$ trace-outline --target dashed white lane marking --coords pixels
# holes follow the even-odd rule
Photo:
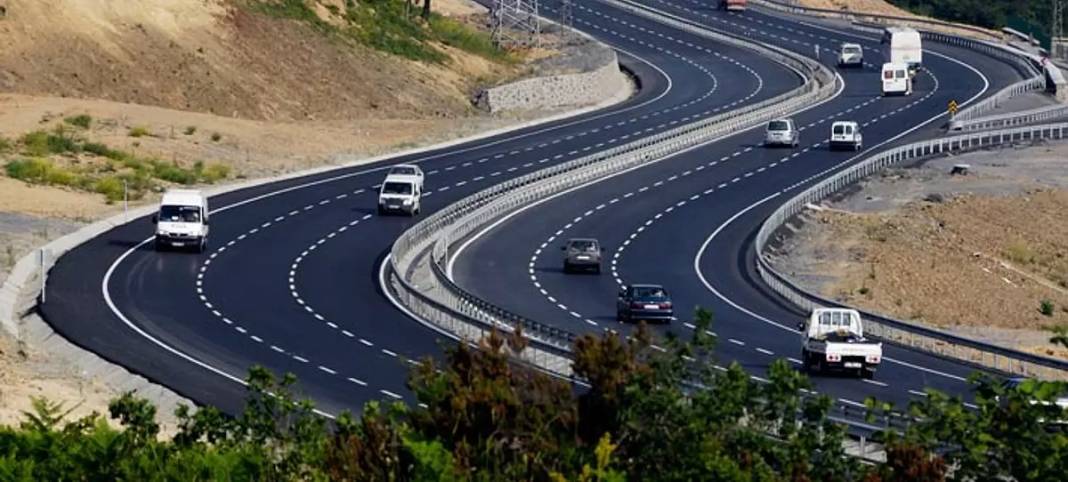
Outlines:
[[[874,385],[881,387],[887,387],[888,385],[889,384],[880,381],[869,379],[862,379],[862,382]]]
[[[736,345],[743,346],[747,345],[746,344],[745,342],[732,338],[728,338],[728,341]]]
[[[907,391],[911,394],[922,397],[928,397],[927,393],[914,390],[911,389]]]
[[[771,356],[774,356],[774,352],[771,351],[763,348],[757,348],[755,350],[763,354]]]

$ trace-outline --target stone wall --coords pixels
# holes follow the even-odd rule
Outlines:
[[[480,92],[476,98],[476,105],[493,113],[520,110],[534,111],[576,107],[600,103],[630,88],[628,78],[620,70],[615,52],[604,44],[588,39],[578,44],[562,49],[561,54],[537,63],[535,70],[540,76],[486,89]]]

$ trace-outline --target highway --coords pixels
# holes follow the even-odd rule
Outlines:
[[[927,42],[923,70],[920,74],[912,97],[883,98],[879,94],[879,74],[871,64],[862,70],[842,72],[846,87],[834,100],[793,116],[802,129],[799,149],[762,148],[762,128],[740,133],[702,149],[687,152],[637,170],[610,178],[535,206],[467,242],[451,270],[457,284],[513,312],[575,332],[633,329],[616,323],[615,294],[626,283],[662,283],[671,293],[679,320],[655,330],[684,336],[694,327],[686,322],[696,305],[713,309],[719,363],[738,362],[758,378],[773,360],[785,357],[798,367],[801,343],[794,328],[804,315],[763,287],[756,275],[752,239],[769,212],[798,191],[880,149],[910,140],[939,135],[947,102],[962,102],[984,95],[1021,78],[1010,66],[974,52]],[[965,379],[975,369],[952,361],[887,345],[883,364],[873,381],[831,375],[813,377],[815,388],[844,404],[861,406],[869,395],[902,406],[929,387],[969,399],[971,390]],[[743,14],[723,14],[686,0],[654,0],[645,4],[693,21],[747,35],[752,38],[813,56],[817,44],[826,48],[847,41],[861,42],[868,62],[880,66],[879,39],[749,11]],[[595,237],[606,247],[604,275],[564,275],[559,247],[570,237]],[[830,124],[836,120],[855,120],[863,125],[866,153],[830,152],[827,146]]]
[[[575,25],[619,50],[621,62],[638,80],[641,89],[632,99],[605,110],[433,151],[281,181],[212,197],[212,243],[203,255],[153,251],[149,242],[153,228],[146,217],[111,230],[64,255],[49,274],[47,302],[40,305],[42,315],[58,332],[75,343],[202,404],[210,404],[232,413],[241,408],[245,395],[241,380],[253,364],[297,375],[301,388],[327,414],[359,409],[367,400],[413,399],[404,384],[410,359],[441,355],[442,337],[396,310],[379,291],[376,273],[393,240],[416,220],[374,215],[375,188],[390,164],[417,161],[428,175],[424,214],[492,184],[726,110],[780,94],[801,84],[794,73],[748,51],[717,44],[596,2],[582,2],[575,11]]]

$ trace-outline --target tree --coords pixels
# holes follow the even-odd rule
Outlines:
[[[429,21],[431,17],[431,0],[423,0],[423,6],[421,16],[425,21]]]

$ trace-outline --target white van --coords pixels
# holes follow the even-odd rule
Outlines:
[[[861,150],[863,146],[863,137],[858,123],[851,121],[837,121],[832,124],[831,133],[829,142],[831,150],[843,148],[849,148],[855,151]]]
[[[912,77],[909,73],[908,66],[902,63],[884,63],[882,69],[881,82],[883,96],[894,95],[911,95],[912,91]]]
[[[209,231],[209,210],[207,198],[199,191],[193,190],[167,190],[161,199],[159,211],[151,217],[156,227],[154,244],[157,251],[170,247],[175,248],[191,248],[198,252],[203,252],[207,247]]]
[[[885,56],[889,63],[906,64],[913,74],[922,64],[922,46],[920,34],[914,29],[910,28],[891,27],[885,29],[881,42],[884,46]]]
[[[378,214],[381,215],[393,212],[400,212],[413,217],[420,212],[423,187],[421,178],[413,175],[395,175],[388,175],[380,186],[378,204]]]

